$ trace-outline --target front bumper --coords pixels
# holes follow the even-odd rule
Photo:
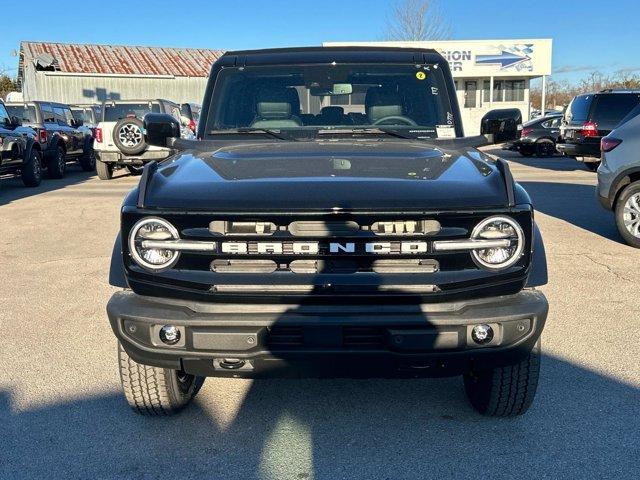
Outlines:
[[[516,364],[528,354],[541,334],[548,312],[548,304],[543,294],[537,290],[525,289],[517,294],[486,299],[434,304],[318,305],[266,305],[185,302],[141,296],[126,290],[114,294],[108,304],[107,310],[112,329],[128,354],[139,363],[181,370],[197,375],[245,377],[288,376],[376,377],[457,375],[468,371],[472,366],[489,367]],[[478,323],[490,324],[495,332],[494,340],[484,345],[477,345],[471,338],[471,328]],[[180,341],[174,346],[163,345],[159,337],[159,329],[166,324],[176,325],[181,331]]]

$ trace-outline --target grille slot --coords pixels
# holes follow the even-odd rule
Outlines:
[[[288,326],[274,326],[270,328],[268,339],[268,345],[272,348],[283,348],[302,347],[304,344],[302,327]]]
[[[362,348],[375,348],[382,347],[384,343],[384,333],[381,328],[373,327],[343,327],[343,347]]]
[[[358,223],[354,221],[296,221],[289,224],[288,229],[291,234],[295,236],[312,237],[336,237],[353,234],[359,231],[360,227]]]
[[[268,260],[228,260],[220,259],[218,260],[214,260],[211,264],[211,270],[217,273],[272,273],[276,271],[277,267],[276,261]]]
[[[372,270],[376,273],[384,274],[393,273],[436,273],[439,269],[439,262],[432,259],[392,259],[390,260],[377,260],[372,263]]]

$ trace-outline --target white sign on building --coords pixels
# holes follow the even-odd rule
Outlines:
[[[500,108],[519,108],[525,121],[530,117],[530,104],[529,100],[530,80],[543,76],[543,89],[545,77],[551,74],[552,56],[552,39],[513,39],[511,40],[471,40],[435,41],[345,42],[324,42],[324,46],[389,46],[415,48],[430,48],[439,51],[449,63],[454,79],[466,136],[479,134],[481,117],[489,110]]]

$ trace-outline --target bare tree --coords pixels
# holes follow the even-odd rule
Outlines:
[[[439,6],[437,0],[396,0],[396,1],[387,20],[387,36],[388,40],[407,41],[444,40],[451,38],[451,25],[445,18]]]

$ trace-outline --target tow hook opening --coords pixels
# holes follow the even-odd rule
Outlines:
[[[223,358],[221,359],[216,359],[213,364],[217,363],[218,368],[229,370],[238,370],[244,367],[247,361],[241,359],[235,358]]]

